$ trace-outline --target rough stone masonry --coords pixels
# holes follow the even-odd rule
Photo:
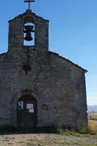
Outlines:
[[[6,53],[0,55],[0,126],[9,125],[13,125],[17,127],[19,122],[19,126],[25,128],[26,126],[31,127],[59,126],[60,125],[68,127],[72,127],[79,123],[86,125],[88,124],[87,115],[86,90],[85,79],[85,74],[87,71],[81,67],[75,64],[69,60],[63,57],[56,53],[49,51],[49,38],[48,33],[49,25],[49,21],[37,15],[30,10],[27,11],[19,15],[13,19],[9,21],[8,49]],[[34,40],[34,45],[24,45],[24,24],[31,23],[35,25]],[[37,104],[36,111],[29,108],[34,108],[34,98]],[[20,110],[18,108],[18,101],[22,105]],[[36,115],[36,123],[32,124]],[[16,117],[20,114],[21,119]],[[22,104],[27,102],[27,105]],[[30,96],[32,99],[28,100]],[[25,122],[25,116],[26,118],[26,125]],[[28,108],[28,103],[30,106]],[[29,113],[29,117],[27,117]]]

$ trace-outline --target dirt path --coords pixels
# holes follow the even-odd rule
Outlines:
[[[65,135],[51,134],[16,134],[12,135],[0,135],[0,146],[97,146],[97,136],[85,135],[75,134],[77,135],[67,135],[63,134]]]

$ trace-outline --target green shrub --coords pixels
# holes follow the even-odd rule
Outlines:
[[[75,125],[74,130],[79,133],[87,133],[87,126],[86,128],[83,124],[79,123]]]

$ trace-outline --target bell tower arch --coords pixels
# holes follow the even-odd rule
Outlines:
[[[8,50],[10,51],[14,49],[15,52],[15,49],[19,49],[19,52],[22,48],[23,50],[24,42],[25,40],[29,42],[33,40],[35,42],[29,45],[28,43],[27,46],[29,47],[34,46],[34,49],[39,50],[43,52],[47,52],[48,51],[49,43],[48,29],[49,27],[49,21],[39,16],[38,16],[29,9],[27,9],[24,13],[19,15],[13,19],[11,20],[9,20],[9,27],[8,44]],[[31,23],[30,25],[26,25],[27,23]],[[25,32],[25,37],[24,35]]]
[[[24,32],[24,46],[32,46],[32,45],[35,46],[35,25],[32,20],[33,18],[32,17],[24,18],[27,19],[27,20],[24,20],[24,29],[23,32]],[[28,21],[27,20],[28,20]]]

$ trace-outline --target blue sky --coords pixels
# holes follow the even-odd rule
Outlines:
[[[97,0],[44,0],[36,0],[36,2],[32,4],[31,5],[32,10],[37,14],[44,17],[45,18],[50,20],[49,39],[50,42],[49,45],[50,50],[58,53],[62,56],[69,59],[80,66],[81,66],[89,71],[86,75],[87,97],[87,101],[88,105],[97,105]],[[2,3],[0,3],[0,19],[1,17],[0,26],[0,53],[5,52],[7,51],[8,47],[8,20],[25,11],[27,7],[27,3],[26,2],[25,4],[23,0],[12,0],[8,1],[2,1]]]

